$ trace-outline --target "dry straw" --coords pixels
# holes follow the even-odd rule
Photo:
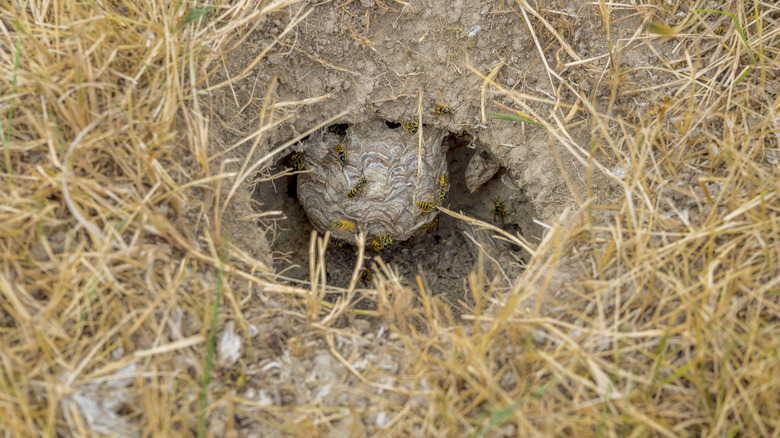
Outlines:
[[[271,268],[239,248],[222,223],[227,204],[243,193],[246,180],[274,156],[249,157],[235,169],[211,146],[208,115],[201,99],[240,80],[312,13],[313,6],[292,1],[239,1],[206,7],[184,2],[14,2],[0,0],[0,324],[0,428],[10,436],[228,435],[237,431],[299,435],[474,436],[777,436],[780,432],[780,307],[780,172],[778,84],[780,67],[780,9],[772,2],[729,2],[730,13],[691,10],[673,27],[651,26],[668,2],[620,6],[621,14],[631,10],[662,35],[642,30],[609,46],[608,52],[586,58],[528,1],[504,4],[531,29],[537,51],[550,55],[538,36],[549,31],[576,65],[599,72],[606,102],[598,102],[544,63],[553,93],[534,95],[505,90],[494,80],[499,71],[478,71],[485,87],[543,126],[555,154],[570,153],[588,170],[588,188],[575,195],[578,208],[549,227],[544,240],[535,247],[515,236],[504,236],[534,253],[522,275],[508,288],[480,265],[467,279],[466,313],[454,318],[447,303],[427,289],[425,274],[405,280],[379,259],[373,260],[373,289],[357,291],[358,266],[346,291],[326,285],[325,239],[311,236],[311,283],[297,285],[275,276]],[[628,83],[620,62],[621,50],[660,38],[673,40],[675,57],[659,56],[653,70],[670,80],[647,88]],[[270,13],[285,16],[289,25],[240,73],[224,72],[223,59]],[[234,147],[253,141],[252,151],[265,151],[265,135],[289,121],[274,116],[273,108],[291,111],[321,98],[285,104],[266,99],[262,126]],[[235,322],[243,353],[233,365],[215,365],[215,338],[227,321]],[[619,107],[641,92],[659,97],[657,112],[630,118]],[[703,52],[712,20],[739,24]],[[595,180],[610,181],[616,192],[607,204],[595,201]],[[619,6],[601,1],[597,4],[608,34]],[[578,144],[570,131],[584,122],[592,125],[591,144]]]

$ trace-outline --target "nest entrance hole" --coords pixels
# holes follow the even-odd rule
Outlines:
[[[403,242],[395,242],[376,253],[370,242],[366,242],[364,267],[370,269],[375,256],[379,256],[411,286],[417,274],[424,276],[427,284],[434,293],[447,293],[445,301],[450,303],[454,313],[458,315],[466,290],[466,278],[474,266],[475,256],[457,220],[439,212],[437,225]],[[448,135],[444,140],[448,145],[447,159],[450,178],[449,193],[443,205],[454,211],[461,211],[470,216],[498,226],[511,233],[520,233],[533,242],[541,236],[541,228],[532,221],[535,212],[521,190],[512,190],[500,181],[502,175],[509,170],[502,167],[497,174],[474,193],[467,191],[464,175],[470,159],[478,153],[489,158],[489,153],[479,148],[470,149],[471,137],[461,132]],[[311,233],[314,229],[297,198],[297,173],[258,183],[252,196],[264,211],[280,211],[283,217],[267,230],[277,272],[284,272],[285,277],[308,281],[309,245]],[[327,251],[327,281],[330,286],[345,287],[349,284],[357,259],[357,247],[348,243],[340,247],[332,238]],[[297,152],[293,150],[278,159],[270,169],[271,176],[292,168],[293,155]],[[493,203],[496,199],[504,204],[505,214],[500,217],[494,216]],[[518,248],[510,248],[520,262],[527,261],[528,255]],[[350,129],[348,124],[338,124],[326,129]],[[400,123],[386,121],[388,128],[403,128]],[[371,283],[361,280],[359,287],[371,287]]]

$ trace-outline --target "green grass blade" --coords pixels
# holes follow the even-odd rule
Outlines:
[[[206,437],[208,397],[208,387],[215,354],[216,346],[217,326],[218,316],[221,304],[221,299],[224,281],[224,266],[223,264],[225,255],[224,250],[218,268],[218,273],[216,281],[213,304],[213,308],[210,321],[209,332],[207,343],[207,352],[205,360],[204,373],[201,381],[200,396],[200,413],[198,433],[198,437]]]
[[[195,20],[212,11],[215,8],[212,6],[205,7],[197,8],[188,13],[181,21],[177,29],[180,29]]]
[[[516,121],[525,123],[529,123],[539,125],[539,123],[527,117],[519,115],[509,114],[504,114],[488,113],[488,117],[504,120],[512,121]]]
[[[505,408],[495,413],[489,423],[478,430],[475,434],[476,437],[481,437],[488,433],[496,427],[501,425],[509,419],[514,411],[520,406],[520,401],[516,401],[509,405]]]

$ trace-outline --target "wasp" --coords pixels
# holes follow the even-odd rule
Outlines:
[[[447,189],[447,179],[445,174],[442,174],[439,180],[440,185],[439,196],[439,202],[444,201],[446,197],[448,192]]]
[[[714,30],[714,34],[720,36],[721,36],[725,35],[726,31],[726,27],[724,26],[720,26],[715,29]]]
[[[364,268],[361,270],[360,279],[362,280],[366,283],[372,282],[373,278],[371,272]]]
[[[648,111],[648,113],[651,117],[655,117],[659,115],[661,110],[661,107],[657,105],[653,105]]]
[[[336,219],[338,220],[333,220],[329,225],[330,228],[339,229],[345,231],[351,230],[355,228],[355,224],[353,222],[346,220]]]
[[[338,250],[346,248],[348,244],[348,242],[344,240],[340,240],[334,239],[335,241],[334,248],[336,248]]]
[[[448,117],[452,117],[454,114],[454,108],[451,106],[439,105],[437,104],[434,109],[434,112],[437,114],[443,115]]]
[[[417,133],[419,126],[418,122],[410,122],[402,125],[404,130],[405,130],[411,134],[413,134]]]
[[[358,195],[358,194],[362,189],[366,183],[368,181],[364,178],[366,177],[361,176],[358,181],[356,185],[351,189],[347,196],[350,198],[353,198]]]
[[[342,167],[345,167],[349,162],[347,158],[346,153],[342,145],[341,146],[340,144],[335,146],[334,150],[335,150],[338,156],[339,161]]]
[[[438,224],[439,219],[437,215],[434,219],[427,223],[421,226],[421,229],[425,230],[426,232],[434,229]]]
[[[387,235],[384,235],[384,236],[380,234],[379,242],[381,246],[380,245],[380,249],[390,245],[393,244],[393,240],[391,236]]]
[[[436,207],[435,203],[433,203],[426,201],[418,201],[416,204],[424,214],[431,211]]]
[[[304,170],[303,157],[304,159],[304,153],[299,152],[295,152],[289,157],[289,162],[292,168],[297,171],[301,171]]]
[[[494,202],[493,207],[493,211],[494,217],[499,218],[503,217],[505,214],[505,208],[503,203],[499,201],[492,201]]]
[[[469,134],[467,130],[463,130],[455,133],[456,137],[462,137]]]
[[[392,244],[393,240],[391,236],[382,234],[380,233],[379,239],[373,239],[372,243],[374,248],[376,252],[379,252],[384,247]]]
[[[348,124],[335,124],[328,127],[328,131],[335,134],[343,136],[344,135],[345,135],[347,130],[349,126]]]

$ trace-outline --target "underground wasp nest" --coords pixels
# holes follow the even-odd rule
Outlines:
[[[330,231],[335,238],[354,242],[358,231],[365,230],[368,243],[376,239],[380,246],[410,238],[413,233],[434,219],[439,211],[434,208],[446,195],[448,177],[446,155],[442,147],[443,131],[430,127],[423,127],[424,143],[418,160],[418,134],[411,134],[402,129],[390,129],[383,121],[374,121],[364,125],[351,126],[346,130],[326,130],[309,138],[301,149],[304,169],[311,171],[299,175],[298,198],[310,220],[320,232]]]

